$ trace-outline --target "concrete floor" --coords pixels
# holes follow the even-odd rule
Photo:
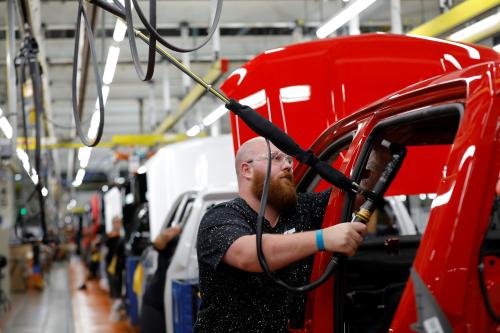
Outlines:
[[[69,285],[69,276],[68,263],[64,262],[54,264],[48,277],[46,286],[42,291],[32,290],[25,293],[20,293],[12,294],[11,299],[13,307],[8,316],[6,325],[3,331],[5,333],[50,333],[61,332],[74,333],[74,325],[71,301],[71,293]]]
[[[78,258],[73,258],[68,262],[58,262],[53,264],[50,274],[45,278],[48,282],[43,290],[39,291],[32,289],[24,293],[16,293],[11,295],[12,308],[8,313],[0,318],[0,333],[112,333],[116,332],[125,333],[138,333],[140,328],[132,326],[127,318],[116,321],[110,320],[111,307],[113,302],[109,297],[107,292],[100,288],[98,280],[88,281],[86,290],[77,289],[85,279],[86,271]]]

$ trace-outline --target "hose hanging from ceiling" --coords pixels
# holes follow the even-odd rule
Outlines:
[[[19,53],[15,60],[17,80],[19,87],[19,92],[21,100],[21,108],[23,124],[23,134],[25,141],[25,152],[29,158],[27,125],[26,120],[26,107],[23,90],[23,86],[26,81],[26,65],[29,69],[29,73],[32,83],[33,98],[35,115],[35,142],[34,165],[33,169],[37,176],[34,194],[36,191],[39,204],[39,215],[42,232],[42,237],[39,241],[47,242],[48,240],[45,210],[45,199],[42,191],[43,187],[42,182],[43,174],[42,169],[41,146],[41,117],[44,113],[42,90],[42,85],[40,64],[37,58],[38,50],[38,45],[35,39],[32,35],[32,31],[30,27],[24,2],[21,1],[20,9],[22,18],[24,18],[24,30],[25,36]],[[23,234],[20,239],[27,242],[38,241],[33,239],[25,239]],[[33,196],[33,192],[26,201],[27,203]]]
[[[78,0],[78,5],[76,26],[75,33],[75,43],[73,61],[72,92],[73,112],[76,130],[81,140],[86,146],[93,147],[97,145],[101,140],[104,126],[104,114],[105,114],[102,90],[102,79],[97,65],[97,61],[94,36],[83,4],[83,0]],[[157,48],[156,41],[171,50],[185,53],[194,51],[199,49],[208,43],[216,30],[219,22],[222,10],[223,0],[217,0],[217,4],[213,20],[207,36],[200,44],[192,48],[183,48],[172,44],[165,40],[159,33],[156,28],[156,0],[149,0],[149,19],[148,21],[141,9],[137,0],[124,0],[125,7],[117,0],[113,0],[114,5],[99,0],[90,2],[118,16],[126,21],[127,27],[129,45],[135,69],[140,80],[145,81],[149,81],[153,77],[155,64],[155,52]],[[98,97],[99,113],[99,121],[96,134],[94,138],[88,137],[83,131],[80,116],[78,110],[77,94],[78,60],[79,59],[78,50],[81,30],[80,29],[82,17],[86,31],[86,36],[90,47]],[[146,72],[145,74],[140,64],[135,38],[138,30],[133,27],[132,9],[132,3],[140,19],[150,36],[147,41],[148,45],[148,56]]]

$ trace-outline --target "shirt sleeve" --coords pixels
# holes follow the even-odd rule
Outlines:
[[[229,247],[235,241],[242,236],[256,234],[246,221],[243,215],[237,211],[227,206],[219,206],[213,208],[206,213],[202,219],[198,233],[197,242],[197,250],[198,260],[209,265],[216,270]]]

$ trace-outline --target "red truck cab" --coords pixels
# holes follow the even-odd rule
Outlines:
[[[314,41],[267,51],[234,72],[221,87],[228,96],[252,107],[290,135],[304,148],[309,148],[318,156],[357,182],[364,178],[375,150],[383,140],[405,146],[407,150],[402,166],[385,195],[386,204],[378,216],[388,215],[369,227],[371,232],[357,252],[332,278],[308,295],[305,332],[450,332],[498,332],[500,328],[500,215],[495,188],[500,170],[500,55],[491,49],[423,37],[374,34]],[[357,196],[333,188],[322,227],[350,220],[357,203]],[[329,187],[307,165],[298,165],[294,171],[298,191],[317,191]],[[256,135],[238,117],[230,116],[235,148]],[[328,263],[331,253],[316,253],[311,280],[318,279]]]

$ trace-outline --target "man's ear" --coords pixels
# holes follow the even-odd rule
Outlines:
[[[253,171],[249,163],[244,162],[240,164],[240,170],[239,168],[240,174],[241,176],[246,179],[250,179],[252,176]]]

